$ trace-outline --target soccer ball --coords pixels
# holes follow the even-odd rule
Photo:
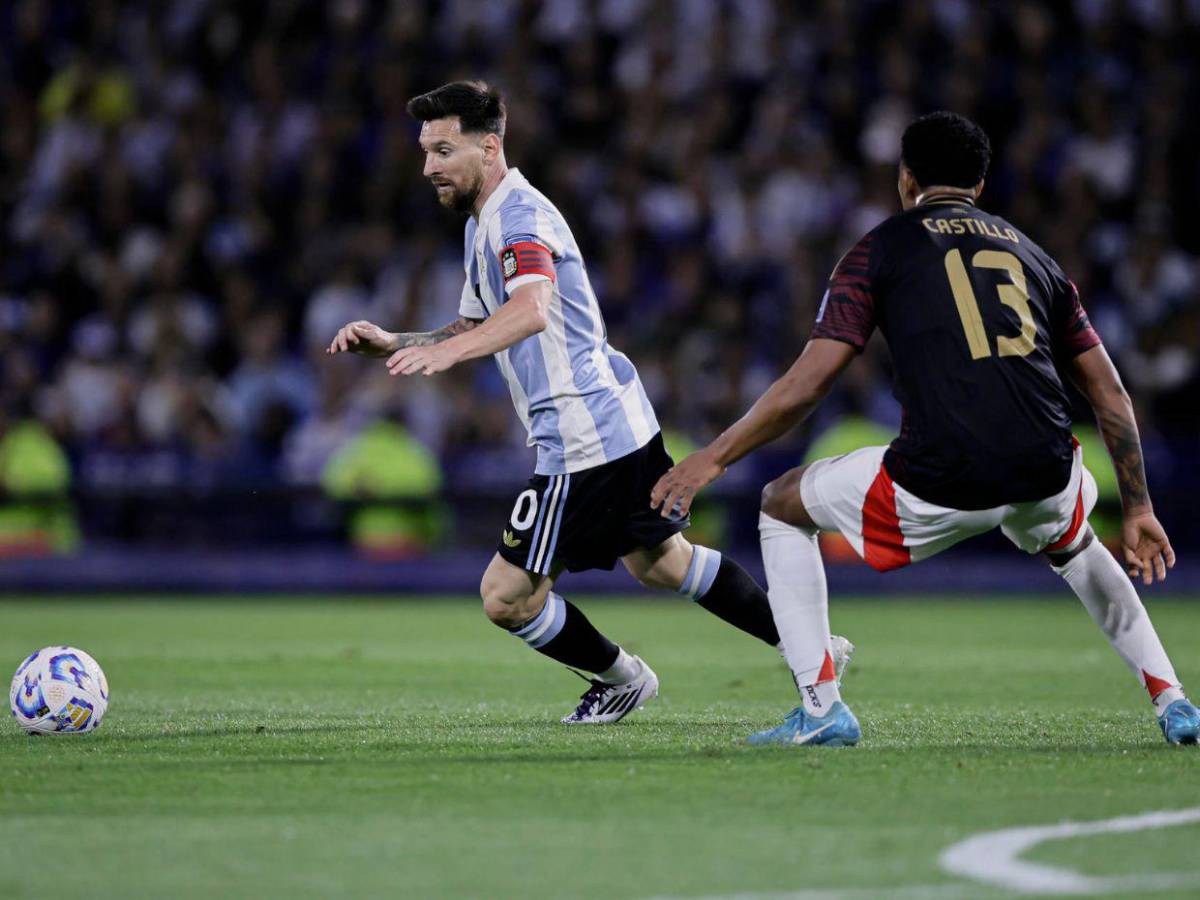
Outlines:
[[[36,651],[21,663],[12,679],[10,691],[10,708],[13,716],[22,728],[32,734],[78,734],[93,731],[98,727],[107,709],[108,695],[107,680],[99,664],[88,654],[76,648],[55,645]]]

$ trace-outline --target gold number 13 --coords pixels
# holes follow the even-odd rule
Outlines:
[[[1015,337],[997,336],[997,350],[1000,357],[1025,356],[1035,348],[1036,327],[1029,304],[1026,278],[1020,261],[1009,252],[986,250],[977,252],[972,259],[972,267],[1007,270],[1012,283],[996,286],[1000,301],[1016,311],[1021,325],[1021,333]],[[960,250],[952,249],[946,255],[944,261],[952,292],[964,329],[972,358],[977,360],[991,356],[991,349],[976,297],[967,274]]]

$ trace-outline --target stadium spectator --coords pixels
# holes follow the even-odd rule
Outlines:
[[[353,437],[354,429],[320,430],[310,417],[320,404],[310,348],[331,322],[365,315],[417,330],[443,322],[457,302],[460,222],[430,213],[403,98],[459,75],[490,79],[514,99],[508,151],[559,203],[576,232],[616,342],[633,356],[665,424],[700,441],[746,405],[806,340],[823,276],[856,236],[893,211],[894,157],[900,126],[918,111],[949,106],[979,121],[994,137],[996,154],[986,198],[989,210],[1021,222],[1068,269],[1135,396],[1142,426],[1178,459],[1199,452],[1200,406],[1189,401],[1200,381],[1197,279],[1200,130],[1187,112],[1200,98],[1200,7],[1193,3],[820,3],[803,11],[783,2],[511,2],[234,4],[225,0],[75,4],[61,0],[19,0],[0,11],[0,209],[7,248],[0,265],[0,323],[6,346],[25,346],[38,377],[2,386],[33,409],[65,447],[78,473],[99,471],[120,421],[121,445],[176,455],[178,477],[281,484],[296,478],[296,447]],[[524,452],[519,433],[455,396],[495,388],[495,378],[475,373],[404,399],[412,432],[448,466],[471,459],[452,483],[466,491]],[[867,352],[852,382],[868,386],[865,413],[885,426],[896,420],[885,353]],[[822,426],[820,419],[779,452],[799,450]]]

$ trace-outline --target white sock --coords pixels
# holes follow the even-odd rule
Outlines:
[[[768,598],[783,647],[784,655],[800,692],[806,711],[815,715],[826,715],[831,704],[840,698],[833,670],[829,631],[827,587],[816,532],[799,529],[760,512],[759,525],[761,546],[768,584]]]
[[[1130,579],[1109,551],[1096,539],[1091,544],[1061,567],[1055,569],[1071,587],[1116,651],[1150,694],[1157,710],[1160,714],[1171,702],[1184,696],[1174,669],[1144,608]]]
[[[619,654],[613,665],[603,672],[595,674],[596,679],[607,684],[623,684],[631,681],[641,673],[642,665],[639,659],[629,654],[623,649],[619,649]]]
[[[822,717],[828,714],[833,704],[840,700],[840,691],[836,679],[821,682],[817,684],[804,685],[800,687],[802,702],[805,712],[816,717]]]

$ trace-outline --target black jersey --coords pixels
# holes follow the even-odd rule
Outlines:
[[[904,410],[901,432],[885,454],[884,464],[893,481],[928,502],[957,509],[980,509],[1045,498],[1063,489],[1069,478],[1073,459],[1067,396],[1056,366],[1101,343],[1081,306],[1076,289],[1049,255],[1006,221],[976,208],[967,199],[937,198],[886,220],[855,245],[836,266],[811,336],[846,341],[861,351],[876,325],[886,337],[895,365],[894,393]]]

